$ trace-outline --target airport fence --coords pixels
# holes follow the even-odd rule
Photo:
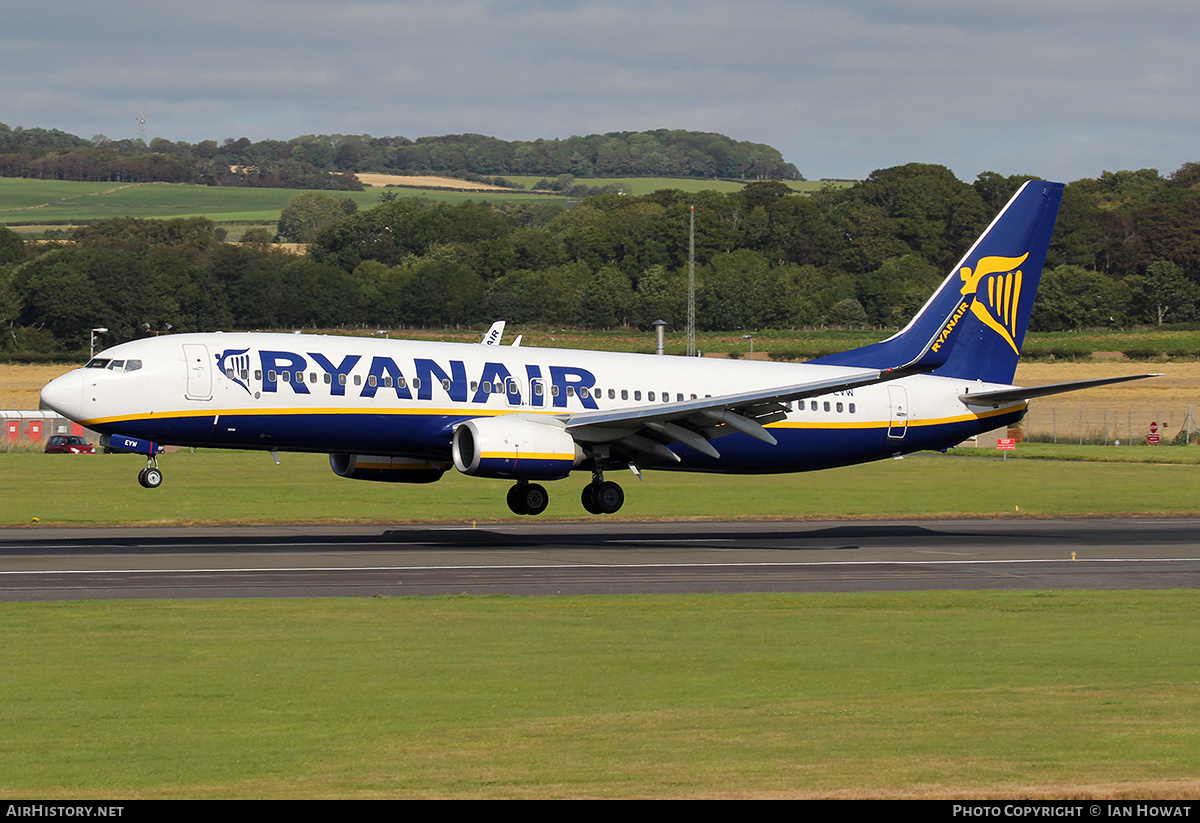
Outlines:
[[[1127,404],[1065,400],[1055,401],[1051,398],[1033,402],[1020,428],[1022,439],[1034,442],[1047,442],[1104,445],[1146,444],[1150,435],[1157,434],[1161,445],[1200,445],[1200,429],[1195,415],[1200,413],[1200,404],[1165,403],[1161,404]]]

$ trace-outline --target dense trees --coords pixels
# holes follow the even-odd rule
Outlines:
[[[11,128],[0,122],[0,176],[79,181],[166,182],[318,189],[359,190],[355,172],[439,173],[476,179],[502,175],[542,175],[560,182],[573,177],[614,176],[652,176],[754,179],[799,179],[799,171],[771,146],[735,141],[721,134],[668,130],[611,133],[559,140],[509,141],[473,134],[426,137],[412,141],[402,137],[375,138],[368,135],[306,135],[286,141],[268,140],[252,143],[246,138],[190,144],[155,138],[148,145],[139,140],[112,140],[100,134],[88,140],[55,130]]]
[[[127,339],[172,325],[175,330],[482,325],[494,319],[597,328],[648,324],[661,318],[677,329],[685,325],[689,218],[694,207],[700,328],[728,330],[827,324],[899,327],[911,317],[998,208],[1026,178],[986,174],[966,185],[941,166],[911,164],[875,172],[860,185],[805,197],[771,181],[753,182],[736,193],[660,191],[640,198],[606,194],[588,198],[569,210],[542,204],[438,204],[403,197],[357,214],[336,197],[309,193],[297,196],[281,217],[279,234],[310,241],[306,256],[292,255],[254,234],[237,244],[224,242],[223,231],[207,220],[107,220],[76,230],[73,242],[34,246],[0,229],[0,321],[8,327],[0,351],[80,349],[91,326],[110,327],[106,341]],[[1068,185],[1032,325],[1037,330],[1200,321],[1200,165],[1188,164],[1167,179],[1150,170],[1107,174]],[[605,150],[622,155],[614,142]]]

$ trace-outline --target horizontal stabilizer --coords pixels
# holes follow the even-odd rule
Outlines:
[[[1163,376],[1159,373],[1144,374],[1061,383],[1025,388],[1017,387],[993,391],[960,394],[959,398],[962,402],[970,404],[998,404],[1025,400],[1135,380]]]

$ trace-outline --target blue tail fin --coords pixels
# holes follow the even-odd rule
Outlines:
[[[897,334],[880,343],[817,359],[812,363],[888,369],[913,368],[949,377],[1006,384],[1012,382],[1063,192],[1062,184],[1031,180],[1023,185],[908,325]]]

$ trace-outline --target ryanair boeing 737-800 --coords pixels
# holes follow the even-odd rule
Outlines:
[[[581,502],[589,513],[614,513],[621,507],[625,493],[604,471],[619,468],[746,474],[807,471],[864,462],[927,449],[945,449],[973,435],[1020,420],[1029,399],[1148,375],[1025,388],[1011,385],[1062,194],[1062,185],[1034,180],[1021,187],[906,328],[883,342],[797,365],[497,345],[503,327],[494,327],[483,345],[323,336],[246,333],[181,334],[128,342],[101,352],[85,366],[52,381],[41,392],[42,405],[103,434],[106,445],[148,456],[138,481],[152,489],[163,481],[156,460],[163,445],[328,453],[333,472],[346,478],[396,482],[433,482],[451,467],[471,476],[512,479],[507,504],[518,514],[540,514],[549,500],[542,482],[565,478],[574,470],[591,472]]]

